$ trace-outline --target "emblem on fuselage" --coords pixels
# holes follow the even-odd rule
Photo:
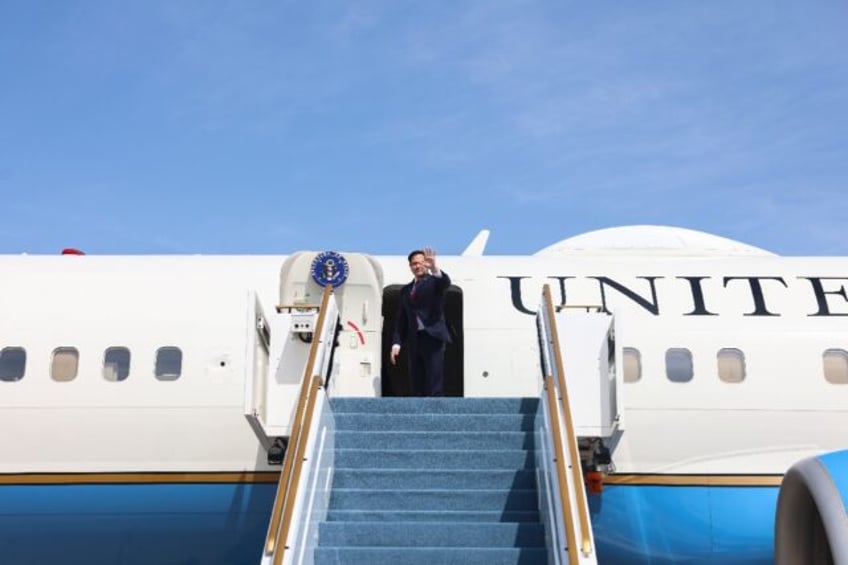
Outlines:
[[[314,258],[310,269],[313,280],[319,285],[323,287],[331,285],[336,289],[346,281],[348,274],[348,264],[345,258],[339,253],[332,251],[326,251],[319,254]]]

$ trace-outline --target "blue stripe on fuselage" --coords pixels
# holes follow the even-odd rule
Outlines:
[[[51,563],[96,565],[233,564],[259,562],[277,484],[239,483],[235,484],[144,484],[0,486],[0,562],[14,565]]]
[[[773,564],[773,534],[778,487],[681,486],[650,486],[606,485],[601,495],[589,495],[589,503],[599,561],[604,565],[732,564],[736,565]]]
[[[259,562],[277,484],[257,483],[220,484],[142,484],[1,486],[0,491],[0,553],[3,562],[17,565],[50,563],[98,565],[173,564],[226,564]],[[773,560],[773,527],[778,487],[658,486],[606,485],[601,495],[589,495],[590,511],[601,565],[677,564],[771,564]]]

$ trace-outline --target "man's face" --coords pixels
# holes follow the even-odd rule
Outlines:
[[[423,254],[415,254],[411,259],[409,264],[411,272],[416,278],[420,278],[426,275],[427,271]]]

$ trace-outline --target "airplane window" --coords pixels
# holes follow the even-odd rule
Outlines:
[[[638,349],[630,347],[623,347],[623,379],[625,383],[636,382],[641,379],[641,355]]]
[[[0,381],[7,382],[12,382],[17,381],[23,378],[25,372],[26,358],[26,351],[20,347],[7,347],[0,351]]]
[[[157,350],[155,370],[155,375],[158,380],[165,381],[172,381],[177,379],[181,376],[182,354],[180,349],[176,347],[162,347]]]
[[[693,364],[691,352],[687,349],[683,348],[671,348],[666,351],[665,362],[666,360],[666,370],[667,378],[673,382],[687,382],[692,380],[693,376]]]
[[[106,350],[104,358],[104,368],[103,372],[104,378],[108,381],[117,382],[125,380],[129,376],[130,362],[130,352],[128,348],[124,347],[111,347]]]
[[[741,350],[734,348],[721,348],[717,354],[719,378],[724,382],[735,383],[742,382],[745,378],[745,361],[744,354]]]
[[[841,349],[828,349],[823,354],[823,368],[825,377],[827,381],[833,384],[848,384],[848,351]]]
[[[53,351],[53,359],[51,367],[51,376],[54,381],[61,382],[73,381],[76,378],[78,371],[79,354],[77,349],[73,347],[59,347]]]

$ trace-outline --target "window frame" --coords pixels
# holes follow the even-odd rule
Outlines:
[[[643,372],[641,352],[637,347],[622,347],[622,382],[627,384],[634,383],[641,381]],[[628,379],[628,359],[630,358],[634,359],[636,370],[636,377],[632,379]],[[636,354],[634,355],[627,355],[629,354]]]
[[[24,379],[26,375],[28,353],[25,347],[8,345],[0,349],[0,382],[8,382],[6,383],[18,382]],[[13,376],[18,374],[18,367],[14,363],[19,360],[13,358],[11,361],[2,359],[6,355],[13,354],[18,352],[22,353],[22,360],[19,364],[20,366],[19,376]],[[8,376],[5,371],[9,371]],[[5,366],[8,362],[9,367]]]
[[[740,348],[730,347],[725,347],[718,350],[716,354],[717,366],[717,372],[719,379],[723,382],[730,384],[736,384],[744,382],[747,377],[747,367],[745,354]],[[735,360],[739,360],[739,368],[741,368],[741,376],[738,380],[734,378],[725,378],[722,373],[722,360],[723,354],[727,354],[725,358],[731,361]]]
[[[691,382],[694,378],[694,358],[690,349],[683,347],[673,347],[667,349],[665,353],[664,363],[665,369],[666,379],[671,382],[676,383],[686,383]],[[688,378],[680,378],[671,374],[672,368],[676,369],[676,367],[672,367],[669,362],[671,356],[679,353],[685,355],[688,368]]]
[[[183,354],[182,349],[176,346],[162,346],[156,349],[153,372],[155,380],[162,382],[173,382],[178,380],[182,377],[183,371]],[[160,372],[160,363],[166,363],[171,361],[162,359],[163,355],[168,354],[174,352],[178,354],[177,366],[178,370],[176,374],[164,372]]]
[[[825,380],[830,384],[839,385],[848,384],[848,350],[841,348],[828,348],[822,352],[822,369]],[[828,371],[828,358],[836,357],[838,356],[844,363],[844,367],[842,370],[842,375],[838,375],[837,379],[831,378],[830,374],[834,371]]]
[[[59,346],[54,349],[51,356],[50,371],[50,377],[53,382],[72,382],[79,376],[79,366],[80,356],[79,351],[76,347],[70,346]],[[75,356],[73,374],[70,378],[57,378],[56,374],[57,364],[57,355],[67,354],[71,353]]]
[[[127,380],[131,373],[132,354],[130,348],[125,346],[110,346],[104,351],[102,373],[103,379],[109,382],[123,382]],[[110,362],[108,357],[110,353],[118,353],[124,351],[126,352],[126,374],[121,378],[121,369],[122,367],[120,361]],[[110,379],[107,373],[109,365],[115,363],[118,370],[114,379]]]

